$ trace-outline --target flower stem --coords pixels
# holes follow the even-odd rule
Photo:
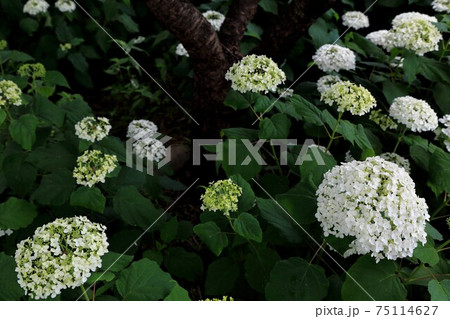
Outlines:
[[[274,146],[271,143],[271,147],[272,153],[276,162],[277,167],[279,171],[280,175],[283,175],[283,172],[281,167],[280,164],[279,160],[276,154]]]
[[[397,153],[396,152],[403,138],[405,133],[406,133],[407,129],[407,128],[406,126],[404,130],[403,130],[398,138],[396,145],[393,151],[393,153]]]
[[[83,293],[84,297],[86,301],[90,301],[89,297],[84,287],[84,285],[81,285],[80,287]]]
[[[446,200],[431,214],[431,218],[435,217],[438,213],[448,205],[450,201],[450,198]]]
[[[343,112],[340,112],[338,116],[338,118],[336,124],[330,137],[330,141],[329,142],[326,150],[329,151],[330,148],[335,138],[335,135],[337,130],[339,126],[339,124],[343,115]]]

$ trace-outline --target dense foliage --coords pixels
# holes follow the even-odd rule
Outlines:
[[[287,6],[284,0],[263,0],[241,43],[241,50],[247,57],[232,66],[226,76],[232,86],[222,106],[228,126],[205,138],[223,138],[218,147],[204,146],[203,153],[220,151],[217,163],[202,162],[200,169],[188,163],[166,165],[153,175],[127,165],[126,139],[131,138],[135,158],[155,160],[153,170],[166,152],[165,135],[173,137],[172,146],[191,145],[193,124],[170,98],[192,111],[193,69],[187,50],[149,14],[144,1],[116,0],[79,1],[86,12],[70,1],[0,1],[0,300],[30,300],[37,297],[60,300],[339,300],[448,300],[450,293],[449,232],[450,152],[450,50],[449,46],[450,6],[446,0],[380,0],[365,13],[372,1],[341,0],[312,24],[281,63],[250,53],[262,41],[267,21],[273,20]],[[207,11],[214,10],[226,15],[231,1],[215,0],[211,2],[192,1],[218,32],[224,16]],[[257,140],[290,140],[274,146]]]

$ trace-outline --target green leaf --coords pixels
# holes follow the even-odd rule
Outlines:
[[[428,236],[429,236],[435,240],[442,241],[443,239],[443,237],[441,233],[429,223],[427,221],[425,228],[425,230]]]
[[[113,204],[114,209],[128,225],[143,227],[145,229],[157,220],[161,215],[163,210],[155,208],[151,201],[140,194],[136,187],[132,186],[126,186],[119,189],[119,190],[114,197]],[[154,225],[153,229],[155,229]]]
[[[402,84],[398,83],[394,83],[389,80],[387,80],[382,82],[383,87],[382,91],[388,103],[392,103],[393,100],[398,97],[407,96],[409,92],[408,87]]]
[[[71,194],[70,201],[70,206],[78,206],[86,208],[94,211],[99,213],[103,213],[105,208],[106,200],[102,193],[100,189],[96,187],[91,188],[83,186],[78,188]]]
[[[421,262],[426,263],[432,266],[436,265],[439,261],[439,257],[438,253],[434,247],[432,246],[427,242],[425,245],[419,244],[414,250],[413,256],[419,259]]]
[[[278,206],[276,202],[271,199],[256,198],[257,205],[260,211],[262,217],[270,224],[277,228],[282,235],[291,243],[298,243],[302,241],[301,230],[283,210]]]
[[[436,149],[432,155],[430,160],[429,169],[429,178],[430,182],[436,186],[442,191],[450,192],[450,154],[440,149]]]
[[[241,213],[234,221],[233,226],[236,233],[245,238],[251,240],[258,242],[262,242],[262,231],[258,221],[255,217],[247,213]]]
[[[416,76],[420,71],[420,64],[418,56],[413,52],[409,51],[407,51],[403,54],[404,58],[403,65],[403,69],[405,73],[405,75],[410,85],[416,78]],[[395,86],[395,84],[390,82],[391,84]],[[387,102],[391,103],[391,100]],[[387,88],[389,87],[387,84]]]
[[[206,278],[205,290],[206,296],[222,296],[227,294],[231,292],[239,275],[239,266],[234,263],[230,258],[223,257],[216,260],[209,265]]]
[[[25,155],[21,153],[6,157],[3,161],[2,169],[8,185],[19,197],[23,197],[31,192],[34,186],[35,181],[37,176],[37,170],[34,166],[29,163],[24,161],[25,159]]]
[[[313,104],[302,97],[298,95],[295,95],[291,98],[291,102],[295,109],[298,115],[302,117],[305,122],[318,126],[322,126],[324,124],[322,120],[322,113],[320,109],[319,109]]]
[[[249,183],[239,175],[234,175],[229,178],[233,181],[233,182],[242,188],[242,194],[239,198],[238,207],[238,211],[243,212],[245,212],[249,210],[254,206],[255,202],[255,195]]]
[[[2,109],[0,109],[0,128],[1,126],[4,122],[7,116],[6,112]]]
[[[17,281],[17,275],[15,271],[16,265],[13,257],[9,256],[2,252],[0,254],[0,286],[4,289],[0,289],[0,300],[5,301],[16,301],[25,295],[24,291],[19,285]]]
[[[30,36],[39,29],[39,22],[34,19],[30,18],[27,17],[19,21],[19,25],[22,30]]]
[[[43,177],[40,185],[32,195],[32,199],[43,205],[50,205],[59,206],[64,204],[68,201],[73,190],[75,186],[75,180],[72,175],[72,172],[64,169],[57,169],[54,173],[47,175]]]
[[[203,264],[202,260],[198,254],[186,251],[183,247],[172,247],[167,251],[167,255],[164,259],[164,265],[167,269],[170,274],[176,277],[184,279],[192,282],[197,280],[201,278],[203,274]]]
[[[432,90],[436,103],[444,114],[450,114],[450,105],[448,102],[450,99],[450,85],[442,83],[436,83]]]
[[[32,147],[36,140],[36,128],[38,123],[38,119],[34,115],[30,114],[24,114],[17,120],[13,120],[10,124],[9,129],[12,139],[20,145],[26,150],[31,150]]]
[[[75,53],[69,53],[68,58],[69,61],[71,62],[75,69],[76,69],[82,73],[86,73],[88,71],[89,65],[85,58],[81,53],[77,52]]]
[[[315,185],[319,186],[323,179],[323,175],[337,164],[337,163],[333,156],[323,152],[317,148],[313,150],[310,147],[302,160],[304,161],[300,165],[300,174],[302,179],[307,180],[312,180]],[[316,151],[320,154],[320,158],[314,156],[318,153],[312,153]],[[318,162],[321,158],[324,162]],[[309,158],[305,157],[309,154]]]
[[[234,109],[235,110],[245,109],[249,107],[250,106],[250,102],[248,101],[244,95],[239,92],[234,90],[230,90],[228,93],[224,102],[224,105],[228,106]]]
[[[223,129],[221,135],[226,137],[230,139],[242,139],[257,140],[258,138],[258,130],[253,129],[241,128],[229,128],[227,129]]]
[[[52,103],[49,99],[44,97],[40,95],[35,95],[35,101],[33,105],[34,114],[38,117],[51,123],[52,123],[58,127],[62,126],[64,122],[64,112],[62,108]]]
[[[104,271],[118,272],[122,270],[128,266],[131,262],[133,260],[133,256],[120,254],[119,253],[111,252],[107,252],[102,258],[102,265],[101,269]]]
[[[259,139],[286,139],[289,134],[289,130],[291,126],[291,122],[287,116],[283,114],[276,114],[269,118],[264,118],[260,123]]]
[[[37,211],[35,205],[24,200],[13,197],[11,197],[5,202],[0,205],[0,229],[8,229],[15,230],[26,227],[31,224],[34,219],[37,215]]]
[[[365,51],[370,57],[382,62],[387,62],[388,58],[384,51],[379,47],[363,36],[357,33],[353,33],[353,38],[358,47]]]
[[[191,300],[188,293],[185,289],[178,285],[178,282],[173,288],[169,295],[163,299],[165,300],[163,301],[191,301]]]
[[[276,263],[270,274],[270,278],[265,289],[266,298],[271,301],[276,300],[280,301],[297,300],[321,300],[327,295],[329,283],[324,270],[320,266],[309,263],[305,260],[297,257],[293,257],[286,260],[282,260]]]
[[[276,15],[278,15],[278,4],[276,0],[261,0],[259,3],[259,5],[264,11],[272,13]]]
[[[279,194],[275,197],[277,201],[298,223],[303,224],[310,224],[316,221],[315,215],[317,209],[316,198],[315,194],[316,190],[306,183],[299,183],[296,187],[292,189],[288,192],[284,194]]]
[[[261,40],[261,37],[263,33],[263,29],[259,26],[251,22],[247,24],[247,31],[246,29],[245,35],[248,36]]]
[[[429,170],[431,155],[428,151],[428,149],[420,145],[411,145],[409,149],[410,149],[410,155],[411,157],[417,165],[423,169],[428,172]]]
[[[121,14],[117,19],[120,23],[121,22],[128,32],[135,33],[139,32],[139,25],[135,22],[133,20],[130,16],[124,13],[125,14]]]
[[[176,239],[178,230],[178,223],[177,218],[173,218],[161,225],[160,232],[161,239],[162,239],[164,243],[169,243],[174,240]]]
[[[433,59],[422,57],[418,57],[420,65],[420,74],[429,80],[433,82],[441,82],[445,83],[450,84],[450,66]]]
[[[126,162],[126,151],[124,143],[119,139],[120,138],[110,136],[103,139],[95,145],[95,148],[100,150],[101,151],[106,154],[115,155],[116,155],[118,160],[122,162]]]
[[[263,293],[266,285],[269,280],[271,271],[274,266],[280,259],[279,255],[276,251],[266,247],[257,247],[253,253],[247,255],[245,262],[245,276],[250,286],[255,290],[259,292]]]
[[[437,280],[433,279],[429,281],[428,286],[428,290],[431,296],[431,301],[450,301],[450,280],[446,279],[439,282]]]
[[[70,89],[70,86],[66,79],[64,75],[58,71],[47,71],[46,74],[45,78],[43,80],[44,83],[48,85],[56,85],[68,88]]]
[[[66,142],[62,142],[60,143],[53,143],[49,144],[44,147],[38,147],[33,150],[29,155],[27,161],[31,163],[38,168],[42,170],[47,171],[53,172],[60,169],[73,170],[76,164],[77,154],[70,147]]]
[[[110,282],[116,278],[116,277],[112,272],[106,271],[108,272],[100,272],[92,273],[91,275],[86,282],[86,285],[90,285],[95,283],[98,282]]]
[[[194,226],[193,230],[213,253],[217,256],[219,256],[224,248],[228,245],[228,239],[226,234],[222,232],[220,228],[218,227],[216,223],[211,221]]]
[[[76,123],[85,117],[91,115],[92,110],[91,109],[87,103],[81,98],[77,98],[77,99],[63,103],[61,103],[61,108],[65,111],[67,120],[68,120],[70,124],[74,124]]]
[[[400,301],[405,300],[407,292],[401,281],[396,275],[398,266],[395,262],[384,259],[377,263],[374,258],[367,255],[359,258],[348,271],[348,275],[342,288],[342,297],[344,301],[361,301],[374,299],[377,301]],[[361,285],[365,291],[361,290]]]
[[[122,271],[119,278],[116,283],[116,287],[123,300],[134,301],[155,301],[163,299],[169,295],[176,283],[172,279],[169,274],[162,271],[156,262],[147,259],[143,259],[133,263],[129,268]]]
[[[254,177],[261,171],[262,167],[253,157],[247,148],[241,140],[231,140],[235,142],[234,146],[230,141],[230,140],[226,140],[223,144],[223,153],[218,152],[218,156],[222,156],[222,167],[227,175],[228,176],[237,175],[241,175],[246,181]],[[244,161],[248,157],[251,159],[247,165],[244,165]]]

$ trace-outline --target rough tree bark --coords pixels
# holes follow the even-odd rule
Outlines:
[[[194,69],[194,100],[189,110],[202,126],[202,132],[210,134],[230,125],[231,116],[227,116],[227,109],[223,107],[223,102],[230,87],[224,76],[229,67],[243,56],[240,50],[240,44],[249,23],[255,14],[260,0],[233,0],[231,4],[225,20],[218,34],[191,2],[187,0],[145,0],[151,12],[160,23],[180,40],[188,52]],[[256,48],[255,52],[272,56],[279,60],[287,54],[289,49],[305,31],[335,0],[294,0],[281,15],[276,23],[269,29],[260,46]]]

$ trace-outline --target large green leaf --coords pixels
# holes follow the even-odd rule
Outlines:
[[[261,171],[262,167],[255,159],[241,140],[226,140],[223,144],[223,153],[218,152],[218,156],[222,156],[222,166],[227,176],[237,175],[241,175],[246,181],[254,177]],[[248,163],[244,162],[248,157],[250,159]]]
[[[236,184],[239,185],[242,189],[242,194],[239,198],[238,206],[238,210],[241,212],[245,212],[249,210],[254,206],[255,202],[255,195],[249,183],[239,175],[234,175],[229,178]]]
[[[269,280],[271,271],[274,266],[280,259],[279,255],[276,251],[266,247],[256,247],[254,252],[247,255],[245,262],[245,276],[250,286],[257,291],[263,293],[266,285]]]
[[[276,0],[262,0],[259,2],[259,6],[262,7],[264,11],[272,13],[276,15],[278,15],[278,4]]]
[[[57,206],[62,205],[68,201],[72,192],[75,187],[75,180],[72,175],[72,172],[64,169],[60,169],[52,173],[43,177],[40,185],[32,195],[32,199],[43,205],[53,205]]]
[[[18,300],[25,295],[24,291],[19,285],[17,281],[17,275],[15,271],[16,264],[13,257],[9,256],[2,252],[0,254],[0,287],[3,287],[0,290],[0,300],[5,301],[14,301]]]
[[[259,139],[285,139],[288,137],[290,126],[291,128],[291,123],[289,119],[286,115],[277,113],[270,118],[264,118],[260,123]]]
[[[83,207],[94,211],[96,212],[103,213],[106,203],[106,199],[103,195],[100,189],[96,187],[88,188],[90,187],[78,187],[71,195],[70,200],[70,205]]]
[[[207,296],[222,296],[227,294],[231,292],[239,275],[239,266],[230,259],[225,257],[223,257],[216,260],[209,265],[206,278],[205,288],[205,292]]]
[[[64,120],[64,111],[60,106],[56,105],[46,98],[40,95],[36,95],[35,100],[33,106],[34,114],[40,118],[44,120],[48,121],[58,127],[62,127]]]
[[[128,266],[131,262],[133,260],[133,256],[120,254],[119,253],[111,252],[107,252],[102,258],[102,266],[101,268],[103,271],[118,272],[122,270]]]
[[[191,301],[191,300],[188,293],[185,289],[178,285],[178,282],[173,288],[169,295],[163,299],[165,300],[163,301]]]
[[[162,214],[162,209],[157,209],[149,199],[140,194],[136,187],[132,186],[126,186],[119,189],[119,190],[114,197],[113,204],[114,209],[128,225],[143,227],[145,229],[156,221]],[[153,229],[157,227],[154,226]]]
[[[203,274],[203,264],[202,260],[198,254],[186,251],[183,247],[171,247],[167,252],[167,254],[164,259],[164,264],[170,274],[176,277],[184,279],[188,281],[195,281],[201,278]]]
[[[287,214],[284,210],[279,207],[276,202],[271,199],[256,198],[256,201],[262,217],[270,224],[277,228],[282,235],[289,241],[293,243],[298,243],[302,241],[301,230]]]
[[[450,192],[450,154],[440,149],[436,149],[432,155],[429,164],[429,178],[431,183],[432,183],[442,191]]]
[[[169,295],[176,283],[169,274],[162,271],[156,262],[147,259],[143,259],[133,263],[129,268],[122,271],[119,278],[116,283],[116,287],[123,300],[146,301],[155,301],[163,299]]]
[[[450,280],[446,279],[439,282],[434,279],[429,281],[428,286],[428,290],[431,296],[431,301],[450,301]]]
[[[5,202],[0,205],[0,229],[10,229],[15,230],[26,227],[31,224],[31,223],[37,215],[37,211],[35,205],[24,200],[13,197],[11,197]]]
[[[24,162],[25,154],[16,154],[6,157],[3,161],[2,168],[9,187],[20,197],[23,197],[29,193],[30,193],[33,188],[37,175],[37,170],[34,166],[27,162]]]
[[[355,264],[349,269],[347,277],[342,288],[342,299],[348,301],[358,301],[375,299],[377,301],[398,301],[405,300],[407,292],[401,281],[396,275],[399,266],[395,262],[384,259],[377,263],[373,257],[367,255],[359,258]]]
[[[18,119],[11,122],[9,127],[9,131],[13,140],[23,147],[26,150],[31,150],[32,147],[36,140],[36,131],[38,120],[35,115],[29,114],[24,114]]]
[[[298,95],[295,95],[291,98],[291,102],[294,107],[296,112],[302,117],[305,122],[318,126],[322,126],[324,124],[322,120],[322,113],[320,109],[319,109],[313,104],[302,97]]]
[[[206,245],[215,255],[219,256],[224,248],[228,245],[228,239],[226,234],[222,232],[215,222],[210,221],[194,226],[193,230],[195,234],[197,234],[200,238]]]
[[[281,301],[296,300],[321,300],[327,295],[329,283],[324,271],[320,266],[309,263],[305,260],[297,257],[293,257],[286,260],[282,260],[276,263],[270,274],[270,279],[265,288],[265,292],[267,300],[277,300]]]
[[[262,231],[258,221],[255,217],[247,213],[242,213],[234,220],[233,227],[237,234],[249,240],[252,240],[258,242],[262,242]]]
[[[439,261],[439,256],[437,251],[434,247],[434,245],[429,242],[428,241],[425,245],[419,244],[414,250],[413,256],[419,259],[421,262],[426,263],[432,266],[436,265]]]

